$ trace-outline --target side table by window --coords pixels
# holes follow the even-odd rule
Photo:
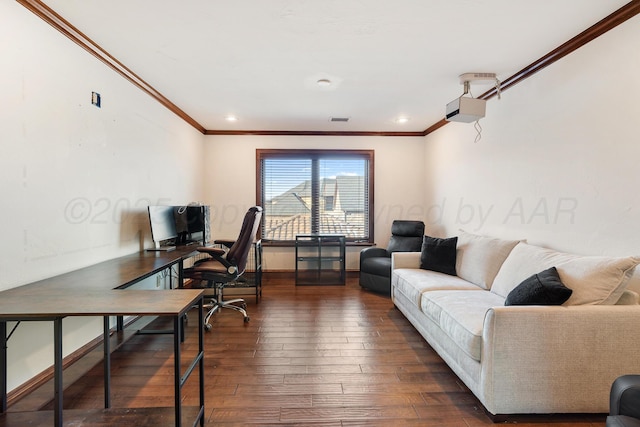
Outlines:
[[[346,276],[345,263],[345,236],[337,234],[300,234],[296,235],[295,244],[295,277],[296,285],[344,285]]]

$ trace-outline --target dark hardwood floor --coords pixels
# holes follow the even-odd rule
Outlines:
[[[351,277],[346,286],[314,286],[296,287],[291,279],[280,278],[265,279],[262,300],[256,304],[252,298],[247,299],[251,320],[246,325],[239,313],[227,309],[214,317],[213,330],[205,336],[205,371],[206,377],[205,412],[206,424],[226,427],[251,425],[339,427],[374,426],[418,426],[469,427],[493,425],[475,398],[392,304],[389,298],[362,290]],[[65,422],[71,426],[156,426],[173,425],[173,411],[166,408],[173,407],[172,336],[133,336],[112,355],[112,407],[126,409],[103,411],[102,368],[100,363],[69,386],[65,392]],[[523,426],[604,426],[604,414],[590,415],[513,416],[507,422]],[[52,425],[37,415],[13,412],[0,419],[0,426]],[[186,357],[197,350],[196,317],[194,312],[187,327],[187,337],[182,349]],[[184,406],[197,404],[197,378],[193,377],[184,388]],[[23,402],[18,407],[24,410]]]

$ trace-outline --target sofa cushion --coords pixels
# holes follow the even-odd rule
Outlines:
[[[561,305],[571,296],[572,290],[566,287],[561,281],[555,266],[533,275],[526,279],[512,290],[508,295],[505,301],[505,305]]]
[[[582,256],[565,253],[520,242],[513,250],[503,264],[494,281],[491,292],[506,298],[510,291],[525,279],[535,273],[546,269],[555,266],[563,283],[574,292],[564,305],[599,304],[615,304],[624,291],[636,265],[640,262],[640,258],[630,257],[621,258],[597,256]]]
[[[490,289],[493,283],[495,277],[506,258],[519,241],[515,240],[506,240],[476,235],[460,230],[457,247],[456,270],[458,276],[479,286],[485,289]]]
[[[392,286],[400,293],[415,303],[416,307],[420,307],[421,294],[428,291],[448,289],[468,290],[481,291],[482,289],[476,285],[466,281],[458,277],[432,271],[413,268],[402,268],[393,270],[392,279]]]
[[[482,336],[485,314],[490,308],[504,305],[504,298],[488,291],[450,290],[443,290],[423,293],[421,299],[421,310],[452,339],[461,350],[475,360],[480,361],[482,348]]]
[[[456,257],[457,237],[447,238],[437,238],[424,235],[421,252],[420,268],[434,271],[450,275],[456,275]]]

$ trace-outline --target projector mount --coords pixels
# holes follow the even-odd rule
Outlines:
[[[487,82],[494,83],[497,91],[498,100],[501,94],[500,87],[500,82],[497,78],[496,73],[464,73],[459,76],[460,84],[464,84],[464,89],[463,96],[470,93],[470,86],[472,82],[479,82],[477,83]]]
[[[485,116],[486,100],[474,98],[470,91],[471,82],[494,82],[498,97],[500,100],[500,82],[497,78],[495,73],[465,73],[459,76],[460,82],[464,87],[463,94],[446,105],[445,120],[468,123],[475,122],[474,126],[477,132],[475,142],[480,141],[482,129],[478,121]]]

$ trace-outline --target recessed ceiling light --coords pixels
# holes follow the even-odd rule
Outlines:
[[[317,80],[317,82],[318,86],[325,87],[327,87],[331,85],[331,80],[324,78]]]
[[[227,115],[226,117],[225,115],[225,120],[229,122],[234,122],[238,121],[238,117],[233,115]]]
[[[401,124],[407,123],[409,120],[409,118],[405,116],[400,116],[395,119],[395,121],[396,123]]]

